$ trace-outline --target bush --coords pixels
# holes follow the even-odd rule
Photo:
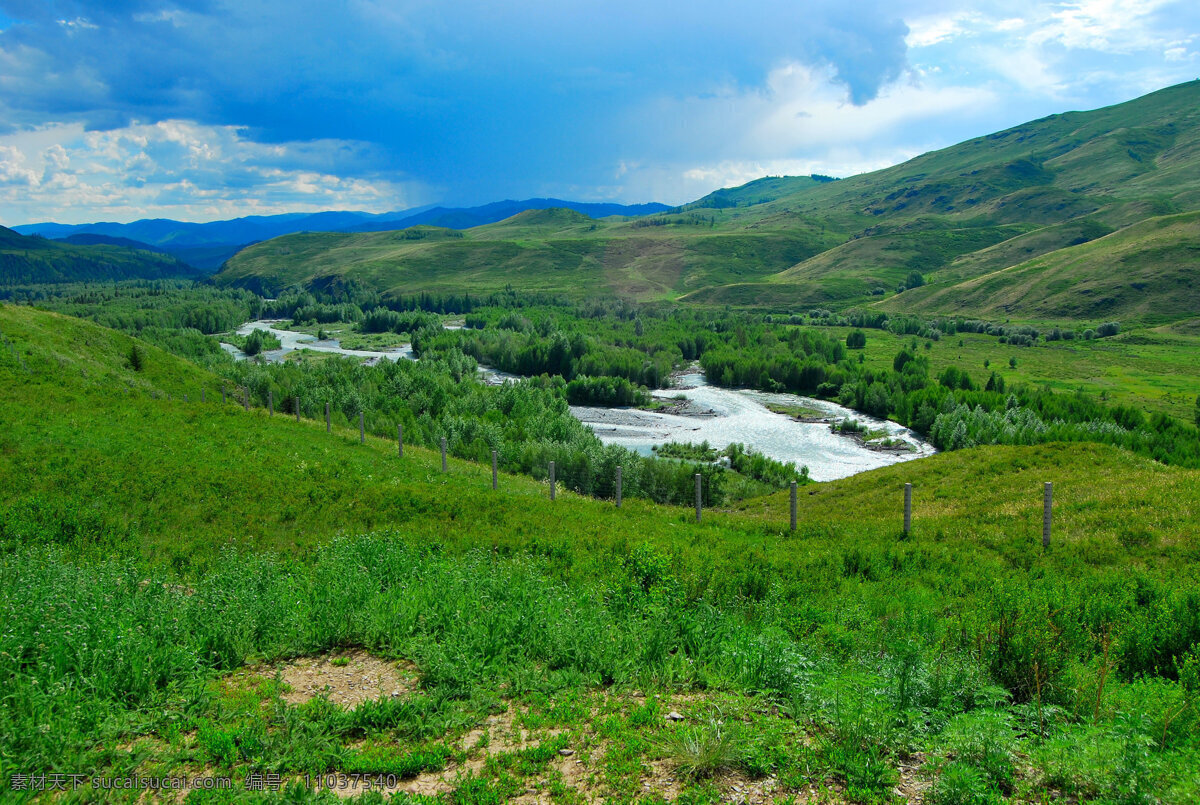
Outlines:
[[[283,345],[277,336],[262,330],[255,329],[246,337],[242,347],[244,353],[249,356],[256,355],[266,350],[280,349]]]
[[[989,786],[985,775],[970,764],[959,761],[955,761],[948,764],[942,771],[941,775],[931,790],[928,802],[932,805],[998,805],[1004,800],[995,789]]]
[[[865,347],[866,341],[865,333],[860,330],[853,330],[846,336],[846,347],[853,349],[860,349]]]

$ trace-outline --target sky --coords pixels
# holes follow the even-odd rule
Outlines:
[[[819,173],[843,177],[895,164],[912,156],[1056,112],[1103,107],[1200,76],[1200,4],[1192,0],[1124,0],[953,2],[938,0],[776,0],[582,3],[542,0],[503,4],[484,0],[232,0],[0,0],[0,224],[52,221],[75,223],[160,217],[204,221],[248,215],[340,209],[385,212],[436,203],[458,206],[544,196],[590,201],[687,203],[715,189],[770,175]]]

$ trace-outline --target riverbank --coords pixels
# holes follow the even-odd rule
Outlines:
[[[649,457],[656,446],[672,442],[707,441],[719,450],[737,442],[774,460],[807,467],[813,480],[829,481],[893,463],[934,454],[935,449],[898,423],[875,420],[831,402],[793,395],[711,387],[697,362],[671,373],[671,396],[656,396],[654,409],[619,409],[572,405],[569,412],[606,444],[617,444]],[[279,337],[282,348],[262,353],[263,360],[280,363],[297,350],[359,358],[370,364],[383,360],[415,359],[410,345],[390,350],[354,350],[342,348],[336,340],[317,341],[312,334],[277,328],[278,320],[260,320],[244,323],[236,332],[244,335],[258,328]],[[863,422],[868,429],[904,443],[908,447],[875,445],[866,439],[832,431],[829,425],[850,418]],[[480,365],[480,380],[490,385],[521,381],[522,377]],[[242,351],[224,343],[222,347],[237,357]]]

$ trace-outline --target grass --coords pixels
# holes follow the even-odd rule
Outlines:
[[[1194,334],[1179,333],[1166,326],[1152,329],[1141,329],[1104,339],[1049,342],[1030,347],[1002,344],[993,336],[964,332],[929,343],[918,339],[917,354],[929,356],[931,376],[936,376],[951,365],[961,368],[982,386],[992,371],[1004,377],[1007,384],[1025,383],[1065,392],[1080,390],[1111,403],[1132,405],[1148,413],[1163,412],[1187,423],[1193,420],[1196,395],[1200,394],[1200,366],[1193,358],[1200,346],[1200,339]],[[913,336],[899,336],[882,330],[867,330],[867,346],[862,350],[867,368],[890,368],[898,351],[911,346]],[[841,340],[855,328],[830,327],[822,329]],[[1010,367],[1010,359],[1016,359],[1016,367]]]
[[[1149,218],[1114,233],[1083,244],[1068,246],[1028,260],[1003,266],[993,272],[952,285],[931,286],[890,300],[883,308],[900,312],[945,312],[993,319],[1013,315],[1029,318],[1084,320],[1119,317],[1132,318],[1156,324],[1194,316],[1197,312],[1188,292],[1197,278],[1194,269],[1200,250],[1200,213],[1189,213]]]
[[[146,345],[140,372],[127,361],[134,340],[87,322],[5,306],[0,321],[0,389],[6,427],[0,437],[0,681],[0,786],[27,770],[221,774],[241,786],[253,771],[275,774],[294,787],[308,774],[360,771],[439,780],[442,802],[502,801],[532,790],[569,803],[586,791],[614,800],[644,799],[647,783],[684,801],[712,801],[739,786],[767,786],[779,798],[823,788],[831,801],[884,802],[894,786],[921,786],[947,801],[972,793],[1029,799],[1061,795],[1114,801],[1133,791],[1180,803],[1195,799],[1200,557],[1199,475],[1091,444],[964,450],[802,489],[799,530],[789,532],[786,492],[691,520],[690,511],[626,500],[624,507],[563,493],[551,504],[542,483],[507,475],[492,493],[489,468],[453,461],[442,475],[437,454],[369,438],[360,446],[357,432],[219,404],[211,375]],[[296,706],[285,701],[271,664],[346,647],[415,664],[419,689],[347,710],[321,697]],[[1041,481],[1056,482],[1052,550],[1041,548]],[[914,527],[907,540],[899,532],[903,483],[914,484]],[[181,399],[204,386],[209,402]]]

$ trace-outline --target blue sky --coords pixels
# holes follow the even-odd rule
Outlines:
[[[680,203],[763,175],[821,173],[843,176],[883,167],[929,150],[1055,112],[1100,107],[1200,76],[1200,5],[1191,0],[1082,0],[1078,2],[945,2],[938,0],[671,3],[615,0],[600,5],[535,0],[514,4],[420,0],[292,0],[285,2],[202,0],[0,0],[0,224],[168,217],[191,220],[326,209],[394,210],[435,202],[459,205],[540,195],[586,200]]]

